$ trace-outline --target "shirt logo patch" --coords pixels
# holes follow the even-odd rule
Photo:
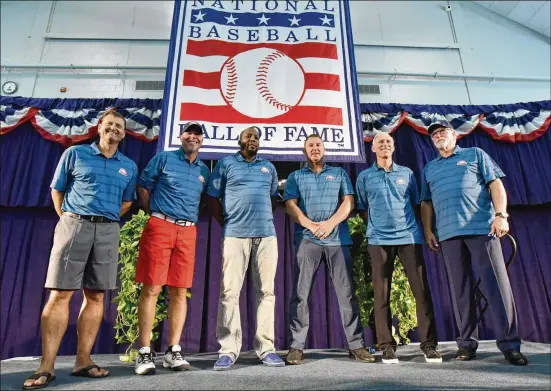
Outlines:
[[[331,175],[327,175],[329,176],[326,176],[326,180],[335,180],[335,177]]]
[[[120,168],[118,172],[122,175],[124,176],[128,176],[128,175],[127,171],[123,168]]]
[[[269,169],[265,167],[261,167],[260,171],[264,173],[269,173]]]
[[[201,183],[204,183],[205,181],[204,177],[201,175],[200,176],[199,174],[198,179]]]
[[[468,164],[465,160],[461,160],[455,165],[460,166],[464,166]]]
[[[399,178],[400,179],[397,179],[395,183],[398,185],[405,185],[405,181],[403,179]]]

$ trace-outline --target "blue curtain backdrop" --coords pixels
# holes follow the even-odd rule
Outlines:
[[[48,293],[43,289],[55,224],[57,220],[49,193],[49,185],[59,158],[65,148],[60,144],[45,140],[28,121],[0,137],[0,158],[2,178],[0,185],[0,270],[1,292],[0,332],[1,358],[41,354],[40,315]],[[488,152],[508,175],[504,181],[509,197],[512,233],[518,242],[519,252],[509,271],[517,306],[521,339],[551,343],[551,133],[547,131],[540,137],[528,143],[508,143],[496,141],[483,131],[476,130],[458,141],[461,147],[476,146]],[[182,339],[185,352],[217,351],[218,347],[215,336],[221,260],[220,248],[221,228],[207,216],[202,216],[199,227],[196,268],[186,327]],[[311,297],[311,324],[307,348],[345,348],[346,344],[332,283],[324,269],[320,267]],[[280,206],[274,214],[279,245],[279,260],[276,278],[276,349],[288,349],[288,308],[292,291],[293,225]],[[439,341],[455,339],[456,333],[447,280],[442,261],[435,254],[425,251],[429,281],[435,306]],[[438,154],[428,138],[404,123],[393,133],[396,143],[395,162],[412,168],[419,181],[422,167]],[[115,290],[105,296],[106,311],[93,353],[112,353],[124,351],[125,347],[115,345],[113,329],[117,306],[110,302],[117,295]],[[254,292],[251,279],[247,278],[240,300],[243,331],[243,349],[252,350],[255,323]],[[111,100],[31,100],[21,97],[21,105],[50,109],[69,104],[76,108],[87,107],[100,108],[125,103],[135,107],[144,102],[135,100],[130,103]],[[121,152],[133,159],[141,170],[156,153],[156,141],[148,142],[128,135],[120,146]],[[69,328],[62,342],[59,354],[76,354],[76,321],[82,298],[79,292],[72,301]],[[374,156],[368,152],[366,164],[343,164],[354,182],[359,172],[373,163]],[[416,106],[407,106],[409,112],[454,110],[452,106]],[[481,339],[493,339],[490,318],[481,321],[480,334]],[[387,110],[382,105],[362,106],[362,112]],[[463,106],[462,110],[477,113],[487,106]],[[156,350],[166,347],[166,332],[163,333]],[[373,343],[372,332],[366,327],[365,335],[367,344]],[[506,257],[510,252],[509,244],[503,240]],[[370,153],[371,145],[367,142],[366,149]]]

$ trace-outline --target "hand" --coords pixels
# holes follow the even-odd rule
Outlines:
[[[319,226],[320,223],[318,222],[314,222],[310,221],[305,228],[309,230],[313,233],[316,231]]]
[[[335,227],[335,224],[331,223],[328,219],[327,221],[320,222],[317,229],[314,233],[314,235],[320,239],[324,239],[328,237],[331,234]]]
[[[506,219],[500,217],[496,217],[493,221],[491,226],[491,230],[488,236],[492,236],[496,235],[499,239],[500,238],[506,234],[509,230],[509,225],[507,219]]]
[[[425,234],[425,238],[428,248],[432,251],[433,251],[437,252],[439,247],[437,239],[433,232],[426,232]]]

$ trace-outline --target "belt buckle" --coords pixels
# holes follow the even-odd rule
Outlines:
[[[99,217],[95,216],[91,216],[90,219],[91,222],[99,222],[98,219],[99,221]]]

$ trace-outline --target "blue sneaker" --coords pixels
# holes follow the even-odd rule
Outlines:
[[[229,370],[230,368],[234,363],[234,362],[230,356],[226,355],[221,355],[214,365],[214,370],[216,371],[220,371]]]
[[[271,367],[280,367],[285,366],[285,362],[278,356],[274,353],[268,353],[262,360],[263,364],[267,365]]]

